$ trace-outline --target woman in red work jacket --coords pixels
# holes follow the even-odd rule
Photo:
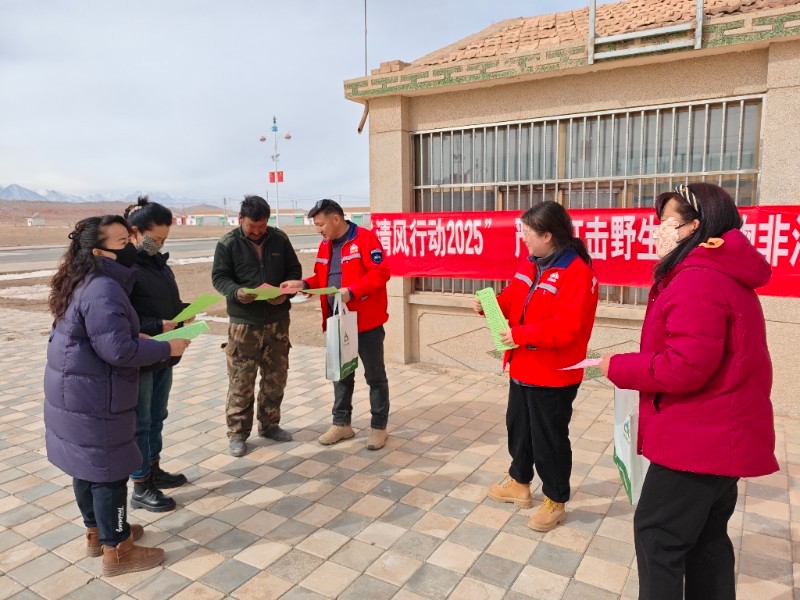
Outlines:
[[[549,531],[556,527],[565,514],[565,502],[569,499],[572,462],[571,444],[568,435],[573,403],[583,376],[583,369],[560,370],[585,360],[598,300],[598,286],[584,242],[573,235],[573,226],[567,211],[557,202],[545,202],[526,211],[521,218],[524,241],[531,256],[522,261],[514,278],[498,297],[498,303],[511,328],[500,335],[508,346],[517,345],[506,353],[504,364],[510,364],[510,386],[507,413],[508,447],[512,460],[508,476],[504,481],[491,487],[487,496],[498,502],[512,502],[525,509],[532,506],[530,487],[535,468],[541,478],[544,502],[527,524],[536,531]],[[480,303],[475,299],[473,308],[480,313]]]
[[[634,537],[639,573],[640,599],[726,600],[735,598],[734,552],[726,527],[737,503],[737,478],[765,475],[779,470],[774,453],[775,435],[771,400],[772,367],[767,346],[765,321],[755,289],[766,284],[772,274],[768,263],[741,232],[742,219],[729,193],[714,184],[692,183],[657,197],[655,209],[661,222],[656,233],[658,263],[642,330],[640,351],[604,357],[599,368],[620,388],[640,390],[638,450],[651,461],[634,517]]]

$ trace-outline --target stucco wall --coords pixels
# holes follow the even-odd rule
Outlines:
[[[407,98],[377,98],[370,101],[370,166],[372,211],[412,211],[410,132],[611,109],[616,109],[765,93],[760,200],[761,204],[800,204],[800,42],[786,42],[752,50],[676,61],[676,55],[661,57],[651,64],[604,70],[470,90]],[[464,366],[485,370],[500,369],[499,361],[491,355],[492,343],[481,318],[472,315],[467,298],[418,293],[409,300],[410,280],[393,280],[390,285],[390,320],[387,327],[387,356],[393,360]],[[800,300],[764,298],[763,303],[768,322],[769,342],[775,367],[774,402],[779,413],[800,415],[800,396],[793,362],[797,352],[793,340],[800,339]],[[642,310],[600,307],[590,348],[599,352],[631,350],[637,346]]]

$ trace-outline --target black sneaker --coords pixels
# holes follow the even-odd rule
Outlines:
[[[289,442],[293,440],[292,436],[289,432],[277,425],[275,425],[259,433],[260,437],[272,439],[278,442]]]
[[[142,508],[152,512],[166,512],[176,509],[176,501],[170,497],[165,495],[153,484],[152,476],[141,482],[134,482],[134,489],[131,498],[131,508]]]
[[[157,461],[151,465],[151,476],[155,487],[159,489],[166,489],[179,487],[188,482],[186,476],[180,473],[174,474],[169,473],[160,468],[160,463]]]

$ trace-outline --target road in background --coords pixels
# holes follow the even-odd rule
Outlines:
[[[65,250],[65,246],[29,246],[27,247],[16,247],[0,248],[0,273],[13,273],[42,270],[54,269]],[[213,256],[218,238],[204,238],[202,239],[168,240],[164,248],[164,252],[169,252],[172,259],[195,258]],[[289,234],[290,240],[296,250],[317,248],[321,238],[318,234]]]

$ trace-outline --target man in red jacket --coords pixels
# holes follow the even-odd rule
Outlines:
[[[385,370],[383,345],[385,334],[383,324],[388,320],[386,283],[390,276],[381,244],[371,231],[346,220],[341,206],[333,200],[323,198],[308,212],[322,238],[319,248],[313,275],[302,281],[285,281],[280,287],[308,288],[337,287],[348,309],[357,314],[358,328],[358,353],[364,368],[365,378],[370,388],[371,428],[367,443],[367,449],[378,450],[386,444],[389,407],[389,389]],[[355,374],[334,383],[333,425],[318,439],[322,445],[331,445],[354,436],[351,421]],[[333,311],[334,296],[321,296],[323,331]]]

